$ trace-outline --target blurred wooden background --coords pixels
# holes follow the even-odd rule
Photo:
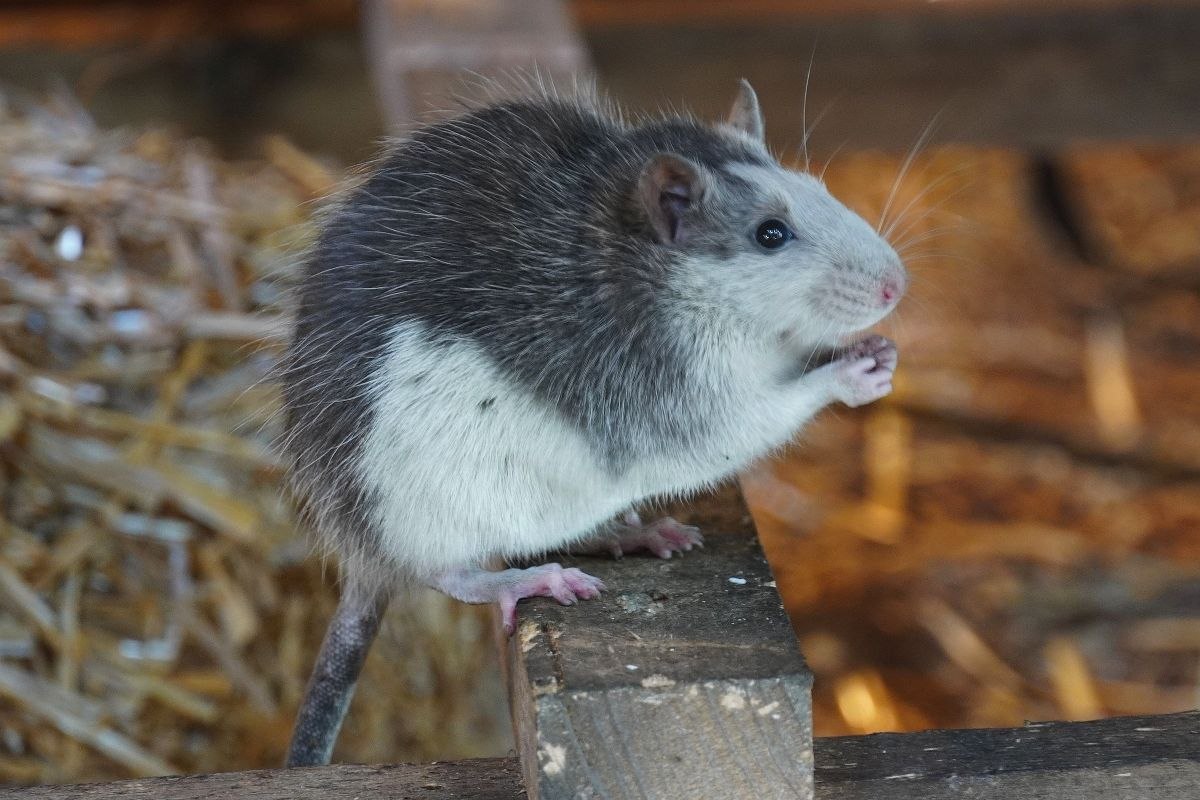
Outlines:
[[[731,82],[744,75],[754,81],[767,107],[771,138],[778,147],[796,147],[802,125],[800,99],[810,60],[814,67],[808,104],[814,118],[825,112],[811,142],[818,152],[873,147],[902,150],[935,115],[943,139],[1042,148],[1076,138],[1180,138],[1200,128],[1194,56],[1200,41],[1200,5],[1192,0],[1075,0],[1043,4],[1020,0],[897,1],[836,3],[825,0],[755,0],[744,2],[661,0],[577,0],[563,5],[574,15],[596,70],[612,94],[636,110],[683,103],[701,113],[723,112]],[[160,3],[143,0],[15,2],[0,2],[0,75],[8,86],[41,91],[56,76],[80,93],[103,125],[177,121],[232,152],[248,152],[257,135],[283,131],[304,147],[352,161],[365,159],[383,128],[362,42],[357,3],[201,0]],[[472,6],[465,0],[405,0],[403,8]]]

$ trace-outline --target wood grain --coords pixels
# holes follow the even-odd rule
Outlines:
[[[1040,723],[1008,729],[926,731],[917,733],[822,738],[815,740],[817,796],[824,800],[1012,800],[1192,800],[1200,783],[1200,711],[1176,715],[1119,718],[1079,723]],[[340,766],[150,779],[103,784],[0,789],[0,798],[31,800],[323,800],[510,800],[526,796],[519,783],[520,764],[514,758],[473,760],[444,764],[376,766]],[[688,759],[697,774],[680,782],[669,798],[805,797],[778,786],[768,794],[739,794],[699,783],[708,753],[696,748]],[[628,794],[582,793],[572,797],[624,797]],[[616,751],[636,743],[635,739],[609,743]],[[624,777],[631,783],[645,777],[631,772]],[[732,743],[743,743],[738,732],[730,730]],[[638,797],[660,796],[646,792]]]
[[[376,800],[510,800],[526,796],[520,785],[519,768],[515,759],[498,758],[412,765],[366,766],[350,765],[284,770],[270,770],[137,780],[111,783],[0,789],[0,797],[24,800],[349,800],[361,798]]]

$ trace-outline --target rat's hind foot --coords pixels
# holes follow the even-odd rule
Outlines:
[[[563,568],[560,564],[551,563],[524,569],[512,568],[495,572],[477,568],[466,568],[447,571],[433,580],[431,584],[434,588],[460,600],[471,603],[499,602],[505,630],[511,634],[515,626],[515,606],[520,599],[539,596],[552,597],[564,605],[571,605],[581,599],[596,598],[605,587],[600,580],[575,568]]]
[[[698,528],[682,524],[668,516],[647,525],[635,511],[624,514],[623,523],[614,530],[603,534],[587,543],[584,549],[591,552],[609,552],[617,559],[626,554],[641,551],[648,551],[665,560],[677,552],[691,551],[694,547],[703,547],[703,538]]]

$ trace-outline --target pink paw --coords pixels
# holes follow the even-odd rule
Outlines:
[[[598,596],[605,587],[602,581],[575,568],[563,568],[557,562],[510,572],[516,573],[500,589],[497,597],[506,631],[511,634],[515,627],[515,608],[518,601],[525,598],[541,596],[552,597],[563,605],[572,605],[580,599],[592,599]]]
[[[838,384],[837,397],[849,407],[858,407],[882,398],[892,391],[892,379],[898,360],[898,354],[895,344],[882,336],[875,335],[853,345],[847,352],[831,365],[834,369]]]
[[[643,550],[651,552],[661,558],[668,559],[676,552],[690,551],[695,547],[703,547],[703,538],[698,527],[683,525],[669,516],[649,524],[644,524],[636,512],[630,512],[624,516],[626,527],[610,545],[610,550],[615,558],[620,558],[625,554]]]

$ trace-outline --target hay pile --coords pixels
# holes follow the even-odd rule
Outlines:
[[[283,297],[312,231],[306,217],[335,181],[327,168],[278,138],[266,141],[262,163],[230,164],[214,158],[203,145],[160,132],[102,132],[67,99],[26,110],[0,110],[0,615],[0,782],[53,782],[278,765],[324,622],[335,604],[334,570],[312,562],[280,487],[281,463],[268,445],[278,426],[276,390],[267,377],[285,336]],[[376,696],[346,729],[344,758],[374,760],[490,753],[504,746],[504,715],[494,683],[478,682],[488,672],[485,618],[427,597],[406,609],[368,668],[364,689]]]

